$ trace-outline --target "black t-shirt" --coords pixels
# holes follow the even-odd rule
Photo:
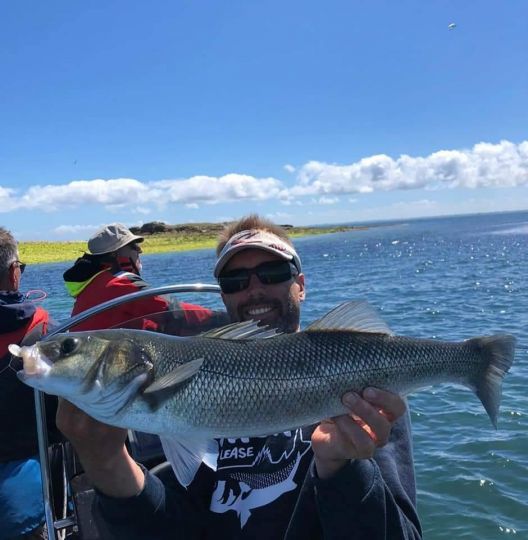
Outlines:
[[[313,428],[282,433],[264,437],[220,440],[215,486],[211,498],[210,506],[213,529],[217,526],[232,531],[232,538],[238,538],[238,533],[244,538],[263,537],[263,527],[269,529],[269,538],[277,538],[285,533],[289,521],[312,457],[310,438]]]

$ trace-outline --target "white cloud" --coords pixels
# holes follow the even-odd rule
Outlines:
[[[287,165],[284,165],[284,169],[288,172],[290,173],[294,173],[296,169],[293,165],[289,164],[285,164]]]
[[[401,202],[403,201],[394,202],[390,207],[398,210],[403,209],[407,211],[424,210],[434,209],[434,208],[438,207],[438,202],[433,200],[425,199],[418,200],[410,201]]]
[[[145,215],[148,215],[152,213],[152,209],[147,207],[141,206],[137,206],[134,208],[134,212]]]
[[[13,195],[15,191],[14,189],[1,186],[0,187],[0,200],[8,199],[9,198]]]
[[[256,178],[251,176],[238,174],[228,174],[221,177],[197,176],[181,180],[165,180],[152,183],[154,190],[164,201],[176,203],[221,202],[227,202],[247,199],[256,200],[265,200],[278,197],[283,188],[282,182],[273,178]]]
[[[15,190],[1,186],[0,187],[0,213],[6,213],[12,211],[14,206],[16,202],[14,198]]]
[[[135,179],[97,179],[89,180],[73,181],[65,185],[49,185],[43,186],[37,185],[31,187],[15,202],[17,209],[37,209],[45,211],[54,211],[64,208],[72,208],[92,204],[102,205],[110,209],[143,202],[149,197],[149,189],[146,185]]]
[[[404,154],[395,160],[384,154],[367,157],[348,165],[339,165],[313,161],[303,165],[298,174],[299,184],[288,191],[290,196],[323,195],[346,193],[367,193],[375,191],[404,190],[422,188],[431,189],[463,187],[468,188],[499,187],[512,187],[528,184],[528,140],[517,145],[507,141],[503,141],[498,144],[479,143],[470,150],[442,150],[425,157],[412,157]]]
[[[334,204],[341,194],[367,193],[378,191],[425,189],[508,187],[528,185],[528,140],[517,144],[502,140],[499,144],[480,143],[467,150],[442,150],[424,157],[403,155],[395,159],[383,154],[365,157],[351,164],[334,164],[312,161],[297,169],[291,165],[284,166],[288,172],[296,172],[296,182],[292,187],[273,177],[258,178],[253,176],[233,173],[218,177],[204,176],[148,182],[130,178],[79,180],[62,185],[35,185],[21,193],[14,189],[0,186],[0,212],[27,210],[54,212],[66,209],[100,205],[110,212],[117,212],[127,208],[142,214],[160,210],[170,204],[178,204],[193,208],[203,205],[242,201],[277,201],[284,205],[301,205],[304,197],[313,197],[321,204]],[[348,202],[357,202],[352,196]]]
[[[268,213],[266,214],[266,218],[274,222],[281,223],[286,223],[292,220],[294,216],[288,213],[282,212],[276,211],[278,212]]]
[[[55,228],[54,228],[52,232],[58,235],[68,235],[80,233],[87,233],[91,234],[101,226],[99,225],[61,225]]]
[[[322,196],[324,197],[320,197],[317,201],[318,204],[327,205],[331,205],[335,204],[339,202],[339,198],[337,197],[332,197]]]

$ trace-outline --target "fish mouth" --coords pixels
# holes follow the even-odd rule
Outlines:
[[[44,356],[36,346],[21,346],[14,344],[10,344],[8,347],[9,352],[16,357],[22,358],[23,365],[23,369],[17,372],[17,376],[23,381],[25,382],[30,379],[43,377],[51,370],[51,364],[48,359]]]

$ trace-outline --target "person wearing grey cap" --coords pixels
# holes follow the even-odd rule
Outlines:
[[[72,312],[73,316],[108,300],[143,289],[149,285],[139,276],[142,268],[140,257],[141,249],[140,245],[144,240],[143,236],[134,235],[124,224],[114,223],[100,228],[88,239],[88,252],[78,259],[63,275],[66,287],[69,293],[75,300]],[[126,304],[99,314],[78,325],[74,330],[84,330],[115,327],[129,320],[136,319],[136,327],[142,329],[157,329],[157,324],[150,319],[143,317],[147,314],[162,312],[167,310],[167,302],[163,299],[154,297],[143,301]]]
[[[118,222],[113,224],[106,225],[97,230],[88,241],[88,249],[91,254],[96,256],[99,255],[116,254],[117,257],[128,258],[131,267],[136,269],[137,273],[140,274],[141,265],[139,257],[141,250],[139,244],[144,241],[144,237],[133,234],[128,228]]]
[[[67,290],[75,300],[71,315],[74,316],[94,306],[117,297],[136,292],[150,286],[141,277],[142,264],[140,256],[142,252],[141,245],[145,237],[134,234],[122,223],[113,223],[99,228],[88,240],[88,252],[79,258],[63,275]],[[211,310],[187,302],[169,303],[166,299],[158,296],[150,296],[112,308],[90,318],[74,327],[75,331],[110,328],[122,326],[126,323],[126,327],[157,331],[166,331],[169,324],[174,334],[177,329],[182,331],[193,326],[200,326],[207,322],[211,315]],[[170,316],[165,315],[170,311]]]
[[[171,474],[163,480],[138,466],[125,455],[114,450],[111,477],[102,474],[101,463],[109,459],[109,453],[99,457],[94,473],[98,474],[95,519],[114,538],[164,540],[182,538],[226,540],[245,539],[322,539],[405,540],[421,538],[421,527],[417,513],[409,413],[404,400],[395,394],[371,388],[360,395],[349,393],[342,397],[349,414],[324,421],[318,425],[295,428],[288,432],[268,436],[218,440],[218,453],[208,463],[216,461],[216,471],[203,462],[190,485],[184,489]],[[218,280],[225,305],[233,322],[252,319],[290,334],[300,330],[300,306],[307,295],[300,257],[283,229],[259,216],[251,215],[227,227],[220,239],[214,273]]]

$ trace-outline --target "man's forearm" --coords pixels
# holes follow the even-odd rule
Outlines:
[[[144,472],[128,453],[127,448],[123,445],[122,450],[105,460],[101,460],[99,457],[87,452],[79,451],[77,453],[87,475],[99,491],[111,497],[124,498],[135,496],[141,492],[144,486],[145,480]]]
[[[60,430],[72,444],[82,464],[87,475],[96,487],[103,493],[113,497],[125,498],[134,496],[141,492],[145,481],[143,472],[128,453],[125,444],[127,433],[125,429],[114,427],[100,422],[92,418],[67,400],[59,399],[59,405],[57,410],[56,423]]]

